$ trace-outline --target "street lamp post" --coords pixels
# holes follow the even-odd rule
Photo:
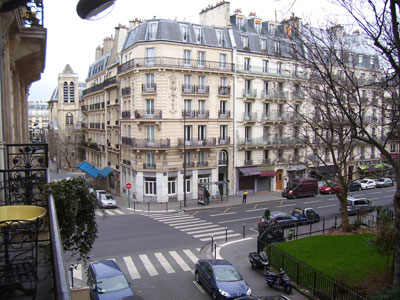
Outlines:
[[[184,148],[183,152],[184,158],[184,171],[183,182],[184,200],[184,207],[186,207],[186,131],[185,118],[186,112],[184,107],[183,113],[184,125],[184,141],[183,139],[184,144]]]

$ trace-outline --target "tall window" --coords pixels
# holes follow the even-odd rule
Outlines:
[[[192,62],[191,54],[191,50],[184,50],[184,65],[187,66],[191,66]]]
[[[250,94],[251,92],[251,80],[246,79],[245,82],[245,91],[246,95]]]
[[[263,129],[263,138],[264,140],[268,140],[269,139],[271,134],[271,130],[270,126],[264,126]]]
[[[255,20],[255,25],[254,23],[255,30],[259,35],[261,32],[261,27],[262,25],[260,20]]]
[[[216,30],[217,40],[218,44],[220,47],[224,47],[225,45],[224,32],[221,30]]]
[[[198,67],[204,67],[205,65],[205,55],[206,57],[205,51],[199,51],[198,54]]]
[[[250,58],[246,58],[248,57],[244,58],[244,70],[246,71],[250,71],[250,66],[251,68],[250,63]]]
[[[201,74],[198,78],[198,86],[200,90],[205,90],[206,84],[206,77],[202,75]]]
[[[206,125],[198,125],[198,140],[200,141],[204,141],[206,138]]]
[[[146,64],[147,66],[151,66],[155,64],[155,49],[153,48],[146,48]]]
[[[147,196],[155,196],[156,194],[156,179],[154,178],[145,178],[145,187],[144,194]]]
[[[75,102],[75,87],[73,82],[70,82],[69,87],[69,99],[71,103]]]
[[[146,126],[146,141],[149,142],[154,142],[154,126],[152,125],[148,125],[150,126]]]
[[[195,35],[195,39],[196,43],[200,44],[202,39],[202,34],[201,27],[196,27],[198,26],[194,27]]]
[[[186,114],[191,114],[193,108],[192,107],[192,100],[190,99],[185,99],[184,102],[184,110]]]
[[[279,54],[281,52],[280,43],[278,42],[274,42],[274,45],[275,53]]]
[[[222,150],[219,154],[219,160],[218,164],[221,165],[226,165],[228,160],[228,155],[226,151]]]
[[[244,21],[242,16],[236,16],[237,29],[240,30],[241,30],[243,25],[243,21]]]
[[[198,110],[199,114],[205,114],[206,112],[206,101],[204,100],[199,100],[198,103]]]
[[[247,36],[241,36],[242,48],[249,48],[249,40]]]
[[[220,125],[220,139],[223,140],[227,140],[228,134],[227,135],[228,131],[228,126],[226,125]]]
[[[262,39],[260,40],[261,46],[261,50],[265,52],[266,52],[267,48],[267,41],[266,39]]]
[[[203,166],[206,161],[206,155],[205,151],[199,151],[198,156],[199,154],[198,158],[199,164],[203,164]]]
[[[220,101],[220,114],[226,114],[227,112],[227,101],[223,100],[225,101]]]
[[[264,150],[263,153],[263,162],[265,163],[269,163],[270,158],[269,151],[270,150]]]
[[[66,125],[73,125],[73,117],[72,113],[67,113],[66,116]]]
[[[188,26],[186,25],[181,24],[180,27],[181,31],[181,35],[182,39],[184,42],[188,42],[189,38],[188,33]]]
[[[168,177],[168,195],[176,195],[176,177]]]
[[[64,102],[68,102],[69,99],[68,94],[68,83],[66,82],[64,82],[63,88]]]
[[[191,164],[193,160],[192,157],[192,152],[188,151],[185,152],[186,164]]]
[[[146,114],[153,115],[154,113],[154,99],[146,99]]]
[[[219,57],[220,69],[226,69],[227,67],[227,55],[225,54],[220,54]]]
[[[268,73],[269,67],[269,61],[267,60],[263,60],[263,71],[264,73]]]
[[[252,108],[252,103],[250,102],[245,102],[245,114],[247,118],[251,118]]]
[[[252,130],[251,126],[245,126],[245,139],[246,141],[250,141],[252,138]]]
[[[152,40],[156,39],[157,27],[157,22],[150,22],[152,23],[148,23],[148,39],[150,40]]]
[[[227,77],[221,77],[220,80],[220,86],[225,87],[229,86],[228,85],[228,82]]]
[[[245,151],[245,164],[252,164],[252,155],[251,151]]]
[[[191,191],[191,178],[190,176],[186,176],[185,181],[186,193],[190,193]]]
[[[264,103],[263,108],[263,113],[265,116],[269,116],[270,112],[270,103]]]
[[[154,74],[152,73],[147,73],[145,76],[146,80],[145,78],[145,86],[146,90],[153,89],[154,87]]]
[[[277,62],[277,74],[282,74],[282,62]]]
[[[185,128],[184,135],[185,141],[191,141],[192,139],[192,125],[186,125]]]

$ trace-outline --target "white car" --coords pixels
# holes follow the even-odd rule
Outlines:
[[[377,180],[376,181],[376,187],[389,187],[394,185],[392,180],[389,178],[381,178]]]
[[[101,200],[101,196],[102,194],[106,194],[106,191],[104,190],[95,190],[95,195],[97,200],[99,201]]]
[[[375,180],[371,179],[363,179],[360,181],[361,187],[361,189],[374,189],[376,187],[376,183]]]
[[[116,202],[112,195],[110,194],[101,194],[101,199],[100,197],[99,203],[102,208],[115,208],[117,207]]]

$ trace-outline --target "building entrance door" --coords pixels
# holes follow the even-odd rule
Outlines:
[[[276,190],[281,190],[283,189],[282,174],[283,170],[281,169],[276,171]]]

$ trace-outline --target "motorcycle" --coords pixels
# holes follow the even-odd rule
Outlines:
[[[273,272],[266,272],[265,274],[266,278],[265,279],[267,284],[271,287],[275,285],[283,287],[285,293],[290,294],[292,290],[292,286],[287,275],[285,271],[281,268],[279,274],[277,274]]]
[[[268,257],[265,252],[262,252],[259,254],[255,252],[250,252],[248,256],[249,258],[249,262],[252,268],[255,269],[262,269],[265,271],[267,271],[269,266],[269,262]]]

